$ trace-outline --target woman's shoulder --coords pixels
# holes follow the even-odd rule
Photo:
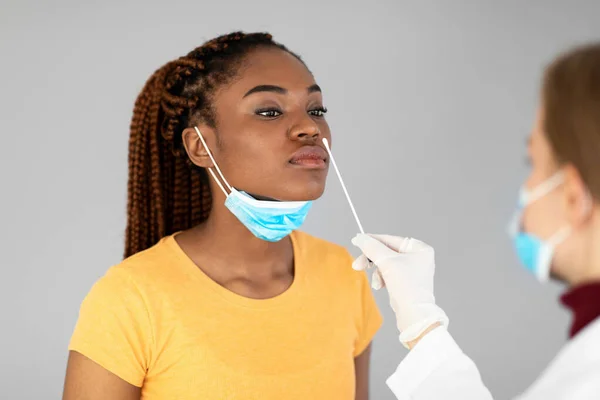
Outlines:
[[[173,264],[177,262],[177,257],[174,257],[172,251],[170,243],[172,236],[167,236],[154,245],[147,249],[139,252],[110,267],[103,278],[104,280],[123,281],[128,281],[133,284],[138,285],[154,281],[159,280],[174,271]]]

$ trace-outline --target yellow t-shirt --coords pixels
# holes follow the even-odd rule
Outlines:
[[[93,287],[82,304],[78,320],[69,348],[82,354],[131,384],[142,388],[142,399],[202,399],[211,400],[240,399],[281,400],[354,399],[355,389],[354,359],[368,346],[382,322],[365,274],[351,269],[352,258],[344,248],[299,232],[291,234],[295,258],[295,278],[289,289],[277,297],[261,300],[242,297],[224,288],[205,275],[185,254],[172,236],[166,237],[153,247],[137,254],[110,269]]]

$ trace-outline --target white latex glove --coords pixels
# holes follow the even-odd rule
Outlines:
[[[448,318],[443,310],[435,304],[435,298],[433,293],[435,265],[434,248],[416,239],[399,237],[387,235],[373,235],[359,234],[351,240],[354,245],[360,248],[363,254],[354,261],[353,268],[357,270],[363,270],[370,267],[369,259],[375,264],[376,269],[373,275],[372,285],[375,290],[385,286],[389,292],[391,306],[397,317],[397,326],[401,333],[400,340],[404,345],[416,339],[430,326],[437,322],[447,327],[449,322]]]

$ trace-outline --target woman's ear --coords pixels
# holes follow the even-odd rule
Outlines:
[[[210,157],[199,136],[198,131],[200,132],[211,152],[214,156],[214,150],[216,147],[216,133],[214,129],[209,127],[206,125],[200,125],[197,127],[186,128],[182,133],[182,141],[186,151],[192,163],[199,167],[206,168],[214,167]]]
[[[572,164],[568,164],[564,167],[565,171],[565,185],[566,203],[569,221],[572,227],[576,227],[581,225],[588,221],[592,215],[593,201],[586,185],[577,169]]]

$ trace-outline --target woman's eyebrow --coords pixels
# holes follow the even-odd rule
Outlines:
[[[270,92],[280,94],[287,94],[288,90],[282,87],[274,85],[259,85],[247,91],[243,98],[244,98],[252,94],[262,92]],[[308,93],[320,92],[322,91],[319,85],[314,84],[307,88]]]
[[[287,89],[278,86],[272,85],[259,85],[251,89],[243,96],[244,98],[252,94],[260,92],[272,92],[280,94],[285,94],[288,92]]]

